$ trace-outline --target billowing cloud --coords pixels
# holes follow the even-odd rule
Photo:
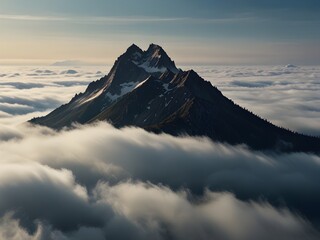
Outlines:
[[[0,208],[4,224],[12,224],[19,227],[19,233],[36,238],[45,234],[58,237],[50,239],[79,239],[75,236],[94,236],[98,239],[195,239],[256,239],[259,235],[269,239],[316,239],[320,215],[317,207],[320,197],[318,193],[320,160],[318,156],[303,154],[276,155],[271,153],[252,152],[243,146],[234,147],[216,143],[204,138],[178,138],[167,135],[155,135],[136,128],[116,129],[106,123],[90,126],[77,126],[73,129],[58,132],[42,127],[21,126],[17,128],[8,127],[0,132],[0,150],[1,154],[0,167],[0,193],[2,197]]]
[[[155,239],[246,239],[298,239],[306,237],[312,238],[314,232],[306,222],[298,217],[293,215],[285,209],[277,210],[268,204],[262,203],[246,203],[239,200],[229,193],[215,193],[207,191],[202,198],[194,200],[188,199],[188,193],[184,191],[176,192],[172,192],[169,188],[139,183],[135,184],[125,183],[112,187],[98,185],[97,190],[104,200],[113,207],[116,211],[130,220],[136,222],[144,229],[151,230],[150,238]]]
[[[20,220],[29,230],[33,230],[32,222],[30,219],[50,222],[56,228],[64,230],[74,229],[79,225],[99,225],[99,221],[102,222],[103,215],[101,214],[101,210],[96,209],[88,203],[88,197],[85,189],[75,183],[72,173],[67,170],[55,170],[46,166],[27,164],[11,164],[7,163],[1,165],[0,190],[1,196],[0,213],[4,214],[9,211],[14,211],[14,216]]]
[[[242,202],[229,193],[217,193],[206,191],[202,198],[190,199],[189,193],[185,191],[174,192],[167,187],[138,182],[127,182],[111,186],[105,183],[99,183],[93,191],[90,201],[86,200],[86,195],[83,189],[74,188],[74,183],[63,171],[51,173],[47,172],[48,176],[43,175],[41,171],[32,185],[26,186],[20,195],[23,207],[21,211],[32,211],[33,215],[28,212],[28,218],[34,220],[34,229],[30,229],[15,212],[7,212],[0,221],[0,236],[4,236],[8,239],[14,239],[7,236],[13,236],[17,239],[93,239],[220,239],[284,239],[316,239],[317,233],[306,221],[284,209],[277,209],[266,203]],[[40,185],[49,183],[53,181],[57,181],[52,189],[48,189],[49,195],[41,196],[34,194],[32,200],[28,202],[25,195],[30,196],[37,190],[43,191]],[[66,200],[62,202],[54,195],[63,191],[65,187],[71,192],[64,192]],[[77,224],[77,228],[67,229],[73,224]],[[42,216],[46,216],[45,221],[40,220]],[[27,206],[31,202],[33,202],[34,206]],[[90,218],[97,221],[90,222]],[[37,174],[37,169],[32,170]],[[59,175],[62,174],[63,182]],[[87,219],[82,219],[82,215]],[[55,223],[56,218],[59,222]]]

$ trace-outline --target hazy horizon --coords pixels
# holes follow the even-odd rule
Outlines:
[[[238,1],[234,0],[226,2],[221,0],[181,1],[183,0],[150,2],[146,0],[129,1],[102,0],[90,1],[86,0],[48,1],[30,0],[27,5],[21,0],[5,0],[1,2],[0,19],[1,36],[0,43],[0,64],[32,64],[36,63],[41,65],[63,60],[77,60],[97,64],[112,64],[115,58],[134,42],[145,50],[150,42],[162,45],[175,60],[181,64],[226,65],[285,65],[289,63],[299,65],[319,65],[320,47],[319,49],[320,35],[318,28],[320,21],[319,11],[320,3],[314,0],[302,1],[252,1],[248,0]]]

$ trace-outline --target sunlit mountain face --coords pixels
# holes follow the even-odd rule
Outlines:
[[[320,2],[315,0],[274,0],[262,1],[240,0],[157,1],[143,0],[67,0],[44,1],[2,0],[0,7],[0,240],[105,240],[109,239],[156,240],[315,240],[320,239],[320,47]]]

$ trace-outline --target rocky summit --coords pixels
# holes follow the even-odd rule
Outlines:
[[[320,139],[296,133],[286,129],[278,127],[239,106],[225,96],[209,82],[204,80],[194,70],[184,71],[177,68],[174,62],[160,46],[153,44],[145,51],[133,44],[115,62],[109,74],[100,79],[89,84],[84,93],[76,94],[70,102],[56,109],[46,116],[32,119],[31,123],[43,125],[56,129],[71,126],[72,123],[88,124],[97,121],[107,121],[119,128],[126,126],[136,126],[155,133],[166,133],[174,135],[206,136],[213,140],[234,145],[243,144],[255,150],[272,150],[284,152],[320,152]]]

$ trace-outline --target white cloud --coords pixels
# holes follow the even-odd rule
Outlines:
[[[101,198],[113,207],[118,213],[123,215],[143,228],[152,232],[156,239],[162,239],[161,233],[167,234],[174,239],[272,239],[299,239],[309,236],[311,237],[312,230],[305,221],[286,210],[277,210],[268,204],[262,203],[246,203],[239,200],[229,193],[215,193],[207,191],[203,197],[193,202],[188,199],[188,193],[183,191],[175,193],[168,188],[156,186],[149,184],[138,183],[134,184],[130,183],[123,183],[113,187],[103,184],[98,185],[96,190]],[[169,226],[170,232],[166,232],[165,226]]]
[[[49,224],[53,221],[48,221],[35,220],[34,233],[22,227],[22,220],[17,220],[17,216],[11,212],[4,215],[0,221],[0,234],[7,239],[50,239],[57,240],[86,239],[90,238],[99,239],[185,239],[237,239],[241,240],[260,239],[316,239],[317,233],[306,221],[284,209],[276,209],[266,203],[242,202],[229,193],[216,193],[207,191],[203,197],[196,200],[188,200],[188,193],[183,191],[175,192],[166,187],[149,184],[127,182],[112,186],[101,182],[94,190],[94,195],[91,201],[92,208],[97,207],[103,219],[100,227],[88,226],[91,224],[80,226],[72,231],[63,231],[56,227]],[[70,211],[64,212],[60,209],[55,209],[59,204],[50,202],[57,215],[62,218],[66,213],[70,214]],[[83,206],[77,206],[77,199],[75,199],[76,208],[79,212],[83,212]],[[45,214],[51,211],[47,208],[43,208],[41,214]],[[108,213],[103,209],[111,209],[113,213]],[[77,223],[81,221],[79,217],[73,220]]]
[[[60,74],[69,69],[58,67],[27,67],[19,71],[15,68],[0,68],[4,75],[1,79],[0,107],[8,107],[0,113],[0,239],[29,240],[50,239],[54,240],[109,239],[269,239],[317,239],[320,219],[319,201],[320,173],[320,157],[301,153],[279,155],[271,152],[267,153],[249,151],[245,146],[231,146],[212,142],[205,138],[178,138],[167,135],[155,135],[136,128],[116,129],[106,123],[87,126],[77,126],[72,130],[54,131],[50,129],[20,124],[35,116],[41,115],[61,104],[69,101],[74,94],[83,90],[88,83],[106,70],[93,67],[74,68],[77,74]],[[317,92],[320,74],[318,68],[244,67],[198,67],[200,74],[223,90],[225,94],[249,109],[284,126],[294,126],[307,132],[316,133],[319,126],[316,120],[319,116]],[[17,107],[31,109],[29,114],[19,113]],[[9,77],[17,72],[21,75],[14,81]]]
[[[306,67],[302,66],[293,68],[289,68],[285,66],[243,66],[239,67],[235,66],[217,66],[215,67],[195,67],[199,74],[216,86],[228,97],[241,106],[245,107],[253,112],[277,125],[310,135],[320,136],[320,125],[318,120],[320,117],[320,100],[318,92],[320,91],[320,68],[316,66]]]
[[[192,239],[196,236],[201,239],[210,239],[214,237],[226,239],[256,239],[258,235],[274,239],[300,239],[306,237],[318,236],[315,229],[304,219],[305,217],[318,227],[319,215],[317,203],[320,199],[318,193],[320,160],[318,156],[303,154],[280,155],[252,152],[241,146],[237,147],[214,143],[207,139],[187,138],[178,138],[167,135],[154,135],[137,128],[116,129],[104,122],[93,126],[80,126],[75,129],[56,132],[47,128],[26,126],[8,127],[0,132],[0,150],[1,154],[0,167],[0,194],[2,198],[0,205],[0,213],[13,212],[19,206],[18,211],[14,212],[13,219],[18,219],[22,227],[29,229],[30,234],[41,226],[51,233],[55,231],[67,239],[74,239],[72,235],[79,231],[90,232],[99,236],[107,236],[119,239],[131,237],[133,239],[165,239],[170,236],[176,239]],[[295,215],[288,209],[301,214],[301,216]]]
[[[15,15],[1,14],[0,17],[0,19],[5,20],[11,20],[28,21],[65,21],[68,19],[66,18],[57,17],[47,16],[42,16],[24,15]]]
[[[0,19],[4,20],[27,21],[52,21],[75,22],[98,23],[122,23],[129,24],[133,22],[137,23],[152,22],[170,22],[177,21],[190,20],[192,19],[182,18],[173,18],[151,17],[140,16],[134,17],[125,17],[119,16],[121,17],[89,17],[91,16],[85,17],[58,17],[52,16],[20,15],[16,15],[0,14]],[[216,21],[221,21],[224,19],[219,19]],[[208,21],[203,19],[202,21]]]
[[[92,81],[102,77],[104,71],[101,66],[99,67],[86,67],[71,69],[64,67],[17,67],[1,67],[0,72],[6,72],[2,78],[1,76],[0,91],[1,89],[0,98],[0,122],[7,124],[11,122],[16,123],[20,121],[21,123],[30,119],[31,117],[45,114],[47,111],[52,110],[67,102],[77,93],[85,90],[86,86]],[[12,81],[11,76],[17,74],[17,69],[20,75],[14,79],[16,81]],[[68,74],[69,72],[73,73],[78,72],[75,74]],[[13,119],[11,115],[15,115]]]

